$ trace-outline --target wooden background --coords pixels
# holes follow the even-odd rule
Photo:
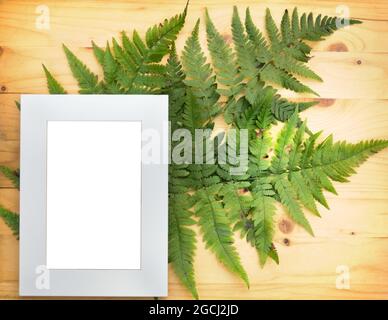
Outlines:
[[[280,266],[270,263],[262,270],[258,266],[256,254],[244,241],[237,239],[237,245],[251,282],[249,290],[235,277],[224,269],[199,241],[195,265],[198,287],[201,298],[294,299],[331,299],[388,298],[388,149],[371,158],[347,184],[336,184],[339,196],[328,195],[331,211],[320,208],[323,218],[309,217],[316,235],[312,237],[288,221],[283,212],[279,214],[276,241],[281,261]],[[134,1],[78,1],[72,0],[52,1],[0,0],[0,163],[17,168],[19,156],[19,113],[14,104],[20,93],[47,93],[41,62],[47,66],[68,91],[75,93],[77,89],[66,62],[60,44],[64,43],[96,72],[101,73],[92,55],[91,40],[101,45],[121,31],[135,28],[142,33],[147,27],[181,11],[185,1],[150,0]],[[179,50],[198,17],[202,17],[205,4],[220,31],[230,40],[229,26],[233,5],[237,3],[241,14],[248,4],[256,21],[261,27],[265,8],[269,6],[278,22],[283,10],[297,6],[303,11],[335,15],[338,5],[347,5],[353,18],[361,19],[364,23],[341,31],[315,46],[311,66],[324,79],[325,83],[311,83],[312,88],[321,94],[320,104],[302,115],[308,117],[310,129],[334,133],[335,139],[346,139],[354,142],[361,139],[388,138],[388,0],[344,0],[338,1],[322,0],[270,1],[192,0],[186,25],[177,42]],[[18,242],[1,220],[0,222],[0,298],[11,299],[18,298]],[[18,211],[18,193],[7,180],[0,177],[0,203],[11,210]],[[191,298],[189,294],[180,284],[174,274],[169,272],[169,299]],[[50,30],[36,29],[37,5],[47,5],[50,11]],[[337,266],[346,265],[350,271],[350,290],[336,289]]]

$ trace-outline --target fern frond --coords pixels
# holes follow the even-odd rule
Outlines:
[[[169,19],[165,19],[164,22],[158,25],[155,25],[147,30],[146,35],[146,42],[148,49],[147,55],[149,60],[155,62],[159,62],[169,51],[171,45],[176,39],[178,34],[184,25],[187,12],[187,4],[183,12]]]
[[[171,50],[166,66],[166,82],[164,85],[163,91],[169,95],[169,116],[171,123],[171,130],[174,130],[182,125],[182,115],[183,109],[186,99],[186,88],[184,83],[185,77],[182,67],[176,52],[175,46],[173,43]]]
[[[118,65],[111,52],[110,47],[108,42],[106,48],[107,49],[103,52],[104,54],[102,58],[103,58],[103,64],[102,64],[104,72],[104,79],[107,84],[112,84],[114,83],[117,76],[118,69]]]
[[[267,64],[262,70],[260,74],[262,80],[277,84],[284,88],[289,89],[296,92],[303,93],[312,93],[317,96],[320,95],[302,83],[290,73],[283,69],[278,68],[271,64]]]
[[[255,243],[254,226],[252,218],[251,210],[253,198],[247,191],[250,187],[250,183],[246,181],[240,182],[229,182],[223,185],[220,191],[224,208],[233,227],[233,232],[240,232],[241,239],[245,238],[248,243],[255,247]]]
[[[98,77],[88,69],[86,65],[79,60],[64,44],[63,48],[65,52],[69,65],[74,77],[77,79],[80,89],[80,93],[90,94],[93,93],[101,93],[101,88],[98,82]]]
[[[195,214],[199,217],[199,225],[207,248],[211,250],[224,265],[232,272],[238,275],[246,284],[249,288],[249,282],[247,274],[242,266],[237,252],[233,244],[233,234],[230,226],[230,222],[225,214],[225,213],[220,202],[215,199],[214,194],[218,193],[221,186],[219,185],[213,185],[213,186],[200,189],[196,194]]]
[[[274,197],[275,193],[268,179],[257,179],[252,186],[252,193],[254,198],[253,205],[253,219],[254,223],[255,245],[259,255],[260,265],[263,267],[272,249],[272,244],[274,233],[274,220],[275,210],[276,210]]]
[[[249,178],[248,167],[248,146],[245,142],[249,137],[249,135],[237,129],[233,129],[227,132],[225,141],[223,141],[224,135],[220,134],[214,138],[215,146],[215,154],[218,163],[217,174],[223,181],[243,181]]]
[[[252,198],[248,195],[242,195],[240,191],[250,187],[250,183],[246,181],[241,182],[230,182],[223,185],[220,190],[219,194],[222,195],[224,207],[227,212],[230,221],[233,225],[241,219],[248,216],[251,206]]]
[[[272,112],[275,118],[280,121],[284,122],[290,118],[293,115],[296,110],[299,112],[303,111],[319,103],[319,101],[299,102],[300,103],[295,102],[291,102],[279,96],[275,96],[272,106]]]
[[[193,204],[191,197],[186,194],[170,194],[169,199],[169,261],[172,265],[175,272],[184,285],[192,294],[194,298],[198,299],[198,293],[196,287],[193,262],[194,262],[194,255],[196,247],[196,243],[195,232],[189,227],[197,223],[191,217],[192,214],[189,210]]]
[[[210,18],[208,11],[206,11],[206,27],[208,47],[211,56],[218,82],[227,88],[227,90],[219,90],[225,97],[233,97],[240,93],[242,77],[236,68],[235,56],[230,46],[225,41],[221,34],[216,29]]]
[[[311,227],[303,212],[301,207],[297,199],[297,196],[293,188],[286,175],[281,175],[275,178],[274,187],[278,194],[280,198],[281,203],[287,208],[289,214],[293,221],[294,221],[305,229],[309,234],[314,235]]]
[[[320,77],[313,71],[308,67],[301,62],[298,61],[288,55],[277,55],[273,57],[274,64],[279,68],[286,71],[286,72],[307,78],[322,82],[323,81],[321,77]]]
[[[18,238],[19,238],[19,214],[15,213],[4,208],[0,206],[0,216],[3,220],[13,232],[14,235]]]
[[[19,169],[15,170],[12,169],[8,167],[1,165],[0,166],[0,171],[4,176],[10,180],[15,188],[20,189],[20,180]]]
[[[334,181],[345,182],[349,182],[346,178],[355,173],[354,169],[364,162],[369,156],[383,149],[388,146],[388,142],[385,140],[380,140],[362,141],[356,144],[347,143],[343,141],[334,143],[330,140],[326,140],[317,146],[311,160],[310,164],[313,169],[318,166]]]
[[[233,40],[237,56],[237,62],[241,69],[242,75],[249,80],[256,80],[258,73],[257,65],[258,66],[254,52],[255,50],[245,33],[243,25],[239,16],[238,10],[235,5],[233,9],[232,24],[232,32]]]
[[[312,135],[305,141],[304,136],[306,126],[304,122],[296,131],[296,111],[291,119],[287,122],[279,135],[275,148],[275,154],[271,162],[271,170],[275,188],[283,205],[287,208],[292,218],[312,234],[311,228],[303,214],[299,201],[314,214],[319,216],[315,201],[317,201],[328,209],[328,205],[323,190],[337,194],[331,181],[348,182],[347,178],[354,173],[356,168],[370,156],[388,146],[388,141],[380,140],[363,141],[356,144],[351,144],[344,142],[333,142],[331,135],[315,147],[315,143],[321,132]]]
[[[280,34],[279,30],[271,14],[269,9],[267,7],[265,17],[265,23],[268,36],[269,40],[273,49],[278,49],[281,41]]]
[[[190,172],[191,186],[194,189],[199,189],[205,187],[209,187],[214,185],[218,185],[221,181],[221,178],[216,174],[217,170],[217,164],[203,164],[191,164],[187,167]],[[204,153],[203,157],[206,158],[206,154]]]
[[[100,54],[104,54],[98,59],[102,59],[102,66],[104,74],[104,81],[103,85],[105,93],[116,94],[123,92],[120,87],[120,82],[119,73],[123,71],[118,63],[112,54],[109,44],[108,42],[104,51],[100,52]]]
[[[104,64],[104,58],[105,52],[101,47],[97,46],[97,45],[93,40],[92,43],[93,52],[99,64],[102,65]]]
[[[236,58],[234,53],[231,48],[226,42],[220,33],[218,32],[210,18],[208,11],[206,9],[206,27],[208,48],[212,59],[218,83],[225,88],[218,88],[217,92],[227,97],[227,101],[225,105],[224,114],[224,118],[227,123],[231,123],[235,117],[237,100],[237,95],[241,92],[242,86],[241,81],[242,83],[243,78],[236,67]]]
[[[252,19],[251,14],[249,8],[246,9],[245,25],[246,31],[248,35],[249,39],[252,43],[253,44],[256,51],[256,56],[259,62],[264,63],[268,62],[271,58],[271,54],[267,43],[263,35],[260,30],[256,27]]]
[[[314,41],[321,41],[325,37],[331,34],[338,29],[348,25],[359,24],[362,22],[358,20],[324,16],[318,15],[315,19],[312,13],[307,14],[305,13],[301,16],[300,21],[299,32],[297,33],[298,37],[305,40]],[[297,8],[294,8],[295,12],[297,11]],[[295,21],[295,27],[297,24]]]
[[[288,122],[284,125],[279,135],[275,145],[275,154],[271,162],[271,171],[277,173],[282,172],[287,166],[289,162],[289,150],[288,149],[291,143],[294,136],[297,119],[297,112],[295,112]]]
[[[136,62],[134,58],[129,54],[128,53],[129,49],[125,50],[120,46],[115,38],[112,38],[112,43],[114,55],[117,60],[120,64],[125,72],[130,74],[136,72]],[[125,33],[122,33],[123,45],[124,49],[127,46],[131,46],[128,38],[127,37]]]
[[[286,9],[283,15],[281,22],[281,34],[282,42],[286,43],[290,43],[294,38],[293,37],[294,35],[291,28],[291,23],[289,15],[288,10]]]
[[[168,54],[173,43],[176,39],[178,34],[184,25],[187,11],[187,5],[183,12],[169,19],[165,19],[161,24],[149,28],[146,33],[145,43],[135,29],[131,40],[123,31],[122,36],[122,46],[119,45],[116,40],[113,40],[113,48],[115,57],[123,69],[119,73],[121,86],[125,88],[127,93],[159,93],[164,86],[165,80],[165,69],[159,62]]]
[[[244,99],[245,103],[243,105],[240,109],[240,114],[236,121],[236,125],[241,129],[254,129],[258,128],[262,129],[266,129],[271,125],[273,121],[272,110],[272,102],[276,91],[271,87],[261,87],[257,86],[255,89],[255,96],[250,96],[248,102],[248,95]]]
[[[66,92],[62,86],[52,75],[45,66],[46,65],[42,64],[46,77],[47,81],[47,86],[50,94],[66,94]],[[18,107],[20,111],[20,103],[18,106]]]
[[[309,187],[304,176],[299,172],[291,172],[289,178],[289,180],[293,188],[296,190],[297,196],[301,203],[308,209],[313,213],[318,216],[320,216],[317,208],[315,202],[314,196]]]
[[[311,23],[301,24],[296,10],[295,9],[291,20],[286,9],[280,24],[280,31],[277,26],[269,10],[266,11],[265,22],[269,43],[267,43],[260,31],[255,25],[252,20],[249,9],[247,9],[245,24],[249,39],[254,48],[255,55],[257,60],[260,64],[260,79],[297,92],[318,94],[299,81],[298,77],[308,78],[318,81],[323,81],[317,74],[303,63],[308,61],[308,56],[311,50],[310,46],[303,42],[305,35],[315,33],[323,21],[324,24],[328,21],[335,24],[336,19],[332,18],[321,21],[319,17],[316,22],[320,25],[313,26],[314,30],[311,29]],[[334,31],[331,27],[327,28]],[[306,20],[301,18],[302,21]]]
[[[189,129],[194,135],[195,129],[202,128],[208,120],[207,116],[201,112],[201,107],[198,101],[195,96],[190,89],[186,89],[186,94],[185,103],[183,108],[182,121],[184,127]]]
[[[212,69],[210,64],[206,63],[206,58],[201,48],[198,37],[199,27],[199,20],[198,20],[192,32],[191,36],[187,39],[182,57],[182,63],[184,67],[186,75],[186,78],[184,82],[189,88],[194,97],[198,100],[199,109],[196,111],[203,114],[209,120],[213,119],[220,111],[220,107],[218,103],[219,95],[216,89],[215,77],[212,74]]]
[[[357,20],[332,17],[318,15],[314,21],[313,13],[306,14],[305,12],[299,19],[299,15],[296,6],[293,11],[291,21],[285,17],[289,15],[287,10],[283,16],[284,24],[289,24],[288,28],[292,29],[289,37],[283,37],[283,43],[286,48],[286,51],[297,60],[304,62],[308,61],[311,50],[310,46],[304,42],[304,40],[313,41],[320,41],[337,30],[347,25],[359,24],[362,21]]]
[[[250,158],[250,165],[251,163],[250,171],[251,175],[256,176],[260,176],[262,172],[268,170],[271,164],[270,162],[268,153],[272,143],[269,133],[264,132],[261,136],[250,140],[249,144]]]

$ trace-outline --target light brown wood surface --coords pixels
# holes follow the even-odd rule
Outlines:
[[[346,184],[335,184],[339,196],[327,195],[331,210],[320,208],[323,218],[309,217],[316,236],[312,237],[298,227],[284,228],[285,214],[280,208],[277,218],[280,227],[276,234],[276,242],[281,260],[279,266],[270,263],[260,270],[255,252],[244,240],[236,239],[241,258],[250,278],[251,286],[248,290],[237,278],[225,270],[211,253],[204,248],[197,230],[198,246],[195,262],[196,276],[200,297],[204,299],[222,298],[273,299],[388,299],[388,149],[369,159]],[[147,27],[181,11],[186,1],[149,0],[137,1],[78,1],[72,0],[52,1],[2,0],[0,7],[0,163],[17,168],[19,155],[19,113],[14,104],[20,93],[47,93],[41,62],[45,64],[70,93],[78,90],[66,63],[61,44],[65,43],[96,72],[101,73],[91,51],[91,39],[101,45],[124,29],[130,31],[135,28],[143,33]],[[270,1],[192,0],[186,24],[177,42],[177,48],[181,49],[197,18],[203,16],[203,10],[206,5],[216,25],[226,38],[230,38],[229,26],[233,5],[237,3],[241,13],[249,5],[259,26],[263,25],[264,10],[268,5],[278,22],[284,9],[298,6],[300,12],[305,11],[336,16],[336,6],[347,5],[353,18],[361,19],[363,23],[338,32],[315,46],[310,66],[324,79],[324,83],[311,83],[312,88],[321,94],[320,104],[303,113],[312,129],[334,134],[334,138],[355,142],[362,139],[388,138],[388,0],[362,0],[320,1],[316,0]],[[0,298],[11,299],[18,298],[18,242],[4,223],[0,220]],[[0,177],[0,204],[12,210],[18,211],[18,193],[4,177]],[[169,299],[183,299],[191,297],[170,269],[169,278]],[[35,26],[37,5],[46,4],[50,11],[50,30],[38,30]],[[350,271],[350,289],[336,289],[337,266],[346,265]],[[202,24],[201,42],[205,44]],[[296,96],[284,90],[284,96]]]

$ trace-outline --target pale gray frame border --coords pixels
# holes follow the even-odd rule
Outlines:
[[[20,195],[20,264],[19,295],[24,296],[113,296],[117,297],[134,296],[167,296],[168,290],[168,154],[168,137],[164,131],[168,121],[168,96],[164,95],[21,95],[21,102]],[[36,285],[37,276],[36,268],[46,264],[46,169],[47,121],[141,121],[143,130],[150,128],[158,131],[162,140],[161,150],[162,156],[162,164],[142,164],[141,269],[125,270],[63,270],[49,269],[50,289],[38,289]]]

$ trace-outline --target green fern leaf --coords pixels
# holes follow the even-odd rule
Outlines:
[[[251,174],[255,176],[259,176],[264,171],[268,170],[271,164],[269,160],[268,152],[271,146],[271,138],[268,132],[263,132],[262,136],[250,140],[249,144],[250,158],[250,163],[251,165],[250,170]]]
[[[248,276],[242,266],[237,252],[233,244],[233,234],[230,226],[230,222],[224,212],[221,204],[214,198],[214,193],[218,193],[221,186],[219,185],[214,185],[214,186],[198,190],[196,194],[195,214],[199,217],[199,225],[203,235],[207,248],[214,252],[218,259],[232,272],[236,274],[249,286]]]
[[[208,47],[211,56],[218,82],[226,89],[219,88],[217,92],[227,97],[227,101],[225,105],[224,114],[224,118],[227,123],[231,123],[235,117],[237,100],[237,96],[241,89],[241,83],[243,78],[236,68],[236,61],[234,53],[221,35],[216,29],[207,11],[206,12],[206,26]]]
[[[319,14],[314,21],[314,15],[310,12],[307,16],[304,12],[300,19],[300,26],[298,36],[302,39],[312,41],[320,41],[326,36],[331,34],[338,29],[348,25],[359,24],[362,22],[358,20],[324,16],[323,18]],[[295,11],[297,10],[295,7]]]
[[[171,130],[173,131],[178,128],[182,126],[182,114],[186,99],[186,88],[184,83],[185,77],[182,67],[176,52],[175,46],[173,43],[171,50],[166,66],[166,82],[164,86],[163,91],[169,95],[169,116],[171,123]]]
[[[291,172],[289,178],[290,181],[292,186],[296,191],[298,198],[304,206],[317,216],[320,216],[317,208],[315,204],[315,201],[314,196],[310,189],[308,184],[307,184],[305,179],[300,172]]]
[[[201,107],[198,101],[190,89],[186,89],[186,96],[184,108],[182,116],[182,122],[184,127],[188,129],[193,133],[195,132],[195,129],[203,128],[203,127],[208,119],[206,116],[207,114],[200,113]]]
[[[255,87],[255,97],[249,97],[249,102],[245,97],[245,104],[241,108],[240,114],[236,121],[237,126],[241,129],[254,129],[259,128],[263,130],[270,126],[274,120],[272,116],[272,101],[274,97],[275,91],[270,87],[261,88],[263,87]]]
[[[311,227],[303,212],[301,207],[297,199],[297,196],[293,188],[286,175],[280,175],[275,179],[274,183],[274,187],[278,194],[280,198],[281,203],[287,208],[289,214],[293,221],[294,221],[305,229],[309,234],[314,235]]]
[[[274,56],[273,60],[276,66],[281,69],[286,71],[289,73],[295,74],[300,76],[322,82],[323,80],[313,71],[309,68],[307,66],[288,55],[276,55],[278,56]]]
[[[317,96],[320,96],[316,92],[311,89],[303,84],[291,74],[286,71],[282,69],[277,68],[271,64],[267,64],[262,70],[260,74],[262,80],[274,83],[280,86],[293,91],[301,93],[312,93]]]
[[[273,48],[275,48],[279,46],[281,41],[280,37],[280,33],[278,28],[271,14],[269,9],[268,8],[266,9],[265,22],[266,28],[269,39]]]
[[[0,166],[0,172],[6,177],[10,180],[15,188],[20,189],[20,182],[19,169],[15,170],[12,169],[8,167],[1,165]]]
[[[267,8],[265,20],[267,33],[269,40],[269,46],[260,31],[253,23],[249,10],[247,9],[245,25],[250,42],[253,46],[256,59],[260,63],[259,67],[260,79],[273,83],[296,92],[303,92],[317,94],[307,86],[301,83],[297,77],[301,77],[321,81],[323,80],[313,71],[302,63],[307,62],[311,48],[304,42],[306,34],[320,33],[317,31],[321,26],[321,21],[318,17],[315,25],[311,26],[311,16],[308,20],[305,14],[300,20],[304,22],[299,23],[298,11],[294,10],[291,22],[287,9],[283,15],[279,30],[269,10]],[[332,28],[331,23],[338,21],[331,17],[330,24],[332,32],[338,28]],[[314,30],[310,30],[313,26]],[[319,38],[315,40],[323,40]]]
[[[235,232],[239,231],[241,239],[245,238],[248,243],[255,247],[254,227],[251,211],[252,203],[252,197],[249,193],[245,192],[250,187],[250,183],[246,181],[242,182],[230,182],[223,185],[220,191],[220,195],[222,195],[222,201],[224,205],[224,208],[233,227],[233,231]]]
[[[241,76],[236,69],[236,63],[234,54],[232,50],[229,45],[227,45],[224,39],[221,35],[216,29],[214,25],[209,16],[208,11],[206,11],[206,26],[208,46],[217,77],[218,82],[224,86],[228,87],[228,90],[222,90],[222,94],[228,97],[234,96],[240,92],[241,88],[240,84],[242,80]]]
[[[290,43],[293,39],[293,35],[291,27],[291,23],[289,15],[288,10],[286,9],[283,15],[281,22],[281,30],[282,42],[286,43]]]
[[[196,111],[205,115],[206,118],[210,120],[214,118],[220,111],[220,107],[218,103],[219,95],[216,89],[215,77],[212,75],[212,71],[210,64],[206,63],[206,59],[200,45],[198,36],[199,28],[199,20],[198,20],[191,35],[186,42],[182,57],[182,63],[185,69],[186,77],[184,83],[189,87],[192,94],[198,101],[197,103],[200,108]]]
[[[234,224],[240,220],[240,219],[248,216],[251,206],[252,198],[248,195],[242,195],[241,190],[247,189],[250,185],[250,183],[246,181],[242,182],[230,182],[223,185],[220,190],[220,195],[222,195],[224,207],[228,214],[229,219],[232,224]]]
[[[241,70],[242,75],[250,81],[252,80],[256,80],[258,74],[258,70],[257,68],[258,64],[256,60],[255,54],[255,50],[248,38],[245,34],[243,25],[239,16],[238,11],[235,5],[233,9],[232,24],[232,35],[237,57],[237,62]]]
[[[223,181],[241,181],[245,180],[249,177],[248,170],[248,148],[245,144],[240,142],[249,137],[247,136],[243,137],[244,133],[239,130],[235,130],[233,134],[229,131],[224,142],[222,141],[224,136],[223,134],[216,136],[213,141],[215,144],[214,148],[218,163],[217,174]]]
[[[253,185],[252,191],[254,199],[253,204],[253,215],[255,239],[255,245],[259,255],[260,265],[263,267],[272,249],[272,244],[274,233],[274,220],[275,210],[276,210],[274,197],[275,193],[268,179],[259,179],[254,182]]]
[[[143,93],[159,93],[164,86],[165,80],[165,68],[159,63],[165,55],[169,54],[171,46],[176,39],[179,32],[182,28],[185,21],[187,10],[187,6],[182,13],[166,20],[162,23],[149,28],[146,33],[146,39],[145,43],[135,29],[133,33],[132,42],[124,32],[122,34],[122,48],[114,39],[113,46],[115,56],[123,69],[119,72],[120,84],[126,89],[126,93],[136,94]]]
[[[114,37],[112,40],[113,50],[115,57],[122,67],[127,73],[131,73],[136,71],[136,65],[134,60],[132,56],[128,54],[128,50],[124,50],[118,43]],[[100,64],[104,63],[103,62],[103,56],[101,56],[100,60],[101,60]],[[126,38],[127,40],[125,33],[123,35],[123,39]]]
[[[268,45],[263,35],[259,29],[257,28],[253,22],[250,12],[249,8],[246,9],[245,26],[246,30],[249,39],[254,46],[256,52],[256,56],[259,62],[264,63],[270,61],[271,57],[271,56]]]
[[[102,65],[104,64],[104,58],[105,52],[101,47],[97,46],[95,42],[93,41],[92,40],[92,45],[94,54],[99,64]]]
[[[299,102],[300,103],[292,102],[291,102],[283,98],[278,97],[280,96],[275,96],[274,99],[272,106],[272,112],[275,118],[280,121],[284,122],[290,118],[294,113],[297,109],[299,113],[300,112],[305,110],[319,103],[319,101]]]
[[[4,208],[0,206],[0,216],[3,220],[13,232],[14,235],[18,238],[19,238],[19,215]]]
[[[193,261],[196,247],[195,245],[196,241],[194,231],[189,228],[196,223],[192,218],[189,210],[193,203],[190,196],[186,194],[174,194],[169,196],[169,261],[172,265],[175,272],[184,285],[192,294],[194,298],[198,299],[198,294],[195,281]]]
[[[45,66],[45,65],[42,64],[42,66],[44,70],[46,76],[48,89],[50,94],[66,94],[66,92],[64,89],[60,84],[51,74]],[[20,103],[18,107],[20,111]]]
[[[123,72],[119,64],[113,56],[110,47],[108,42],[102,58],[104,63],[102,65],[104,73],[104,86],[106,93],[117,94],[122,92],[119,84],[121,81],[117,81],[118,77],[118,74]]]
[[[97,75],[93,73],[64,45],[63,46],[64,50],[71,70],[74,76],[77,80],[80,88],[80,93],[90,94],[91,93],[101,93],[101,88],[98,83]]]
[[[289,151],[288,149],[291,143],[295,133],[295,129],[297,121],[297,113],[296,111],[287,123],[286,123],[281,131],[276,143],[275,148],[275,155],[272,160],[271,165],[271,171],[277,173],[282,172],[287,166],[289,162]]]
[[[355,173],[354,169],[364,162],[369,156],[383,149],[388,146],[388,142],[384,140],[380,140],[362,141],[356,144],[352,144],[344,142],[339,142],[333,143],[329,140],[318,145],[312,157],[310,164],[313,168],[318,165],[332,180],[343,182],[347,182],[346,178]]]
[[[163,23],[159,25],[156,25],[148,29],[146,33],[146,43],[149,50],[147,53],[148,59],[154,62],[159,62],[169,51],[171,45],[176,39],[178,34],[184,25],[187,12],[187,4],[182,14],[180,14],[173,17],[169,19],[165,19]]]

